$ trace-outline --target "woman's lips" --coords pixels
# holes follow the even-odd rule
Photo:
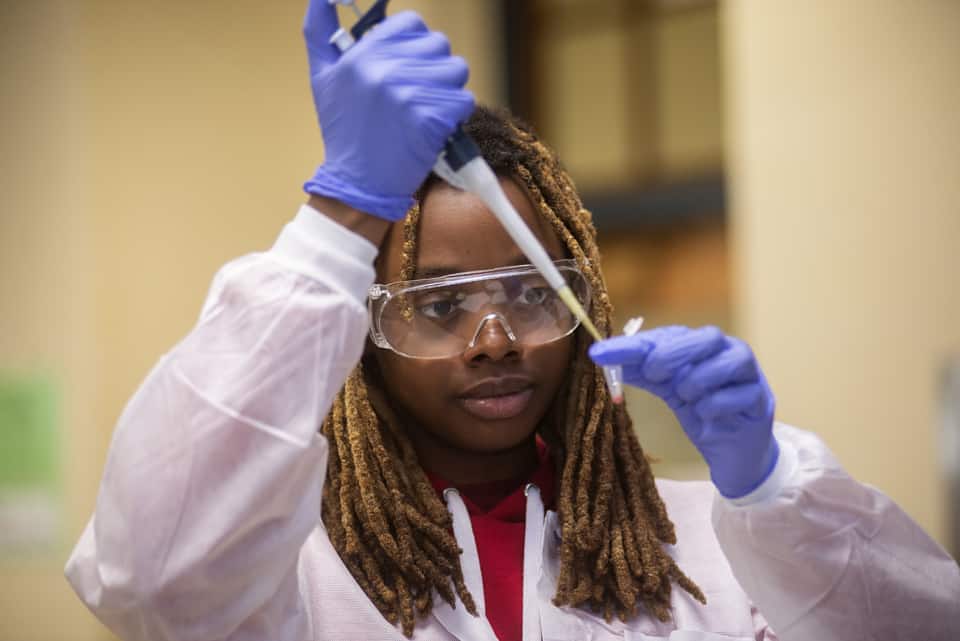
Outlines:
[[[533,389],[528,387],[519,391],[501,395],[491,396],[484,396],[462,397],[460,401],[467,412],[479,418],[486,420],[499,420],[512,418],[522,413],[527,407],[533,395]]]

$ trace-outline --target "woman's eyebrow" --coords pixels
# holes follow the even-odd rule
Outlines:
[[[474,271],[465,269],[461,266],[439,264],[435,265],[421,265],[417,266],[413,279],[417,280],[450,275],[467,271]],[[496,267],[508,267],[529,264],[529,260],[521,254],[517,254],[514,258]]]
[[[463,270],[450,266],[435,265],[437,266],[418,266],[413,276],[413,280],[418,280],[443,276],[445,276],[463,271]]]

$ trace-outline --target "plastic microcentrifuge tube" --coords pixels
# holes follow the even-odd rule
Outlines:
[[[610,392],[612,401],[616,404],[622,404],[624,400],[623,389],[623,377],[622,366],[617,365],[613,366],[603,366],[603,371],[606,383]],[[641,328],[644,321],[643,317],[634,317],[627,321],[623,330],[623,335],[627,336],[631,336],[637,333]]]

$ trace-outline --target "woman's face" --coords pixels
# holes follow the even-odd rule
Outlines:
[[[476,454],[482,459],[532,445],[536,427],[550,406],[567,373],[572,353],[573,335],[531,348],[511,341],[498,321],[483,322],[475,344],[460,355],[442,359],[428,360],[405,357],[386,349],[374,349],[388,396],[400,415],[425,468],[443,474],[446,461],[430,461],[431,453],[446,451],[452,459]],[[440,183],[429,190],[421,206],[415,279],[441,274],[487,269],[529,263],[488,208],[477,197]],[[511,202],[553,259],[565,258],[564,246],[546,221],[537,214],[525,192],[511,179],[501,179],[501,184]],[[403,224],[393,225],[382,247],[377,266],[378,283],[400,281],[403,234]]]

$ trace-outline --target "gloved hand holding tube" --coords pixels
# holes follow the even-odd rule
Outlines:
[[[649,391],[664,400],[673,411],[685,432],[707,462],[713,482],[724,497],[737,498],[746,495],[767,480],[776,463],[780,451],[772,431],[775,405],[774,397],[749,345],[712,327],[696,329],[675,326],[658,328],[628,336],[619,336],[594,344],[590,349],[590,356],[598,365],[609,366],[621,365],[624,382]]]
[[[336,10],[327,0],[311,0],[305,17],[304,28],[314,101],[324,141],[325,161],[304,185],[305,192],[338,200],[354,208],[391,221],[401,220],[412,204],[413,193],[429,173],[450,134],[474,111],[474,97],[465,88],[469,70],[464,59],[451,55],[449,43],[443,34],[429,30],[418,15],[409,11],[390,16],[343,54],[329,40],[339,26]]]

